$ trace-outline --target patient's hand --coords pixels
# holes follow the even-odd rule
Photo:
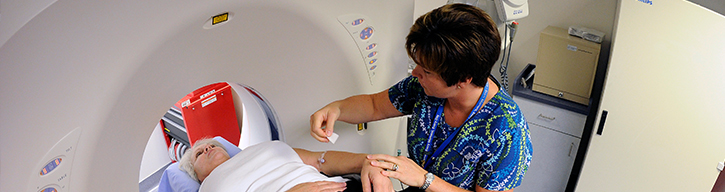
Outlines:
[[[316,182],[312,182],[302,183],[295,186],[287,191],[288,192],[333,192],[344,191],[346,188],[346,183],[342,182],[322,181],[318,181]]]
[[[376,192],[394,191],[393,187],[392,182],[389,177],[382,175],[383,169],[378,167],[372,166],[370,159],[366,159],[363,165],[361,173],[361,180],[363,187],[363,191],[365,192],[378,191]]]

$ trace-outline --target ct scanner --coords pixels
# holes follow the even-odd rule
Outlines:
[[[153,142],[155,126],[171,105],[189,92],[205,85],[217,82],[243,83],[259,91],[275,109],[286,142],[293,146],[316,150],[343,150],[359,152],[394,154],[400,147],[400,128],[405,122],[397,119],[370,123],[366,131],[357,134],[353,124],[338,123],[335,130],[342,138],[335,144],[320,143],[309,136],[309,115],[329,102],[356,94],[376,92],[387,88],[405,76],[408,61],[404,49],[404,38],[413,20],[413,0],[375,0],[369,1],[335,0],[285,1],[278,0],[148,1],[104,1],[74,0],[49,2],[47,7],[24,14],[33,16],[16,31],[0,31],[10,37],[0,48],[0,191],[40,191],[50,185],[58,191],[138,191],[140,182],[153,167],[140,171],[145,152]],[[64,157],[51,173],[38,174],[58,157]],[[216,25],[208,24],[214,17],[228,12],[226,20]],[[0,12],[5,23],[21,20],[6,12]],[[363,19],[364,25],[354,27],[345,25],[351,19]],[[374,57],[365,49],[371,42],[376,44]]]

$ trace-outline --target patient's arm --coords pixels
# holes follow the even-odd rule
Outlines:
[[[363,165],[367,159],[367,154],[345,152],[341,151],[327,151],[324,156],[325,163],[321,163],[318,161],[322,155],[323,152],[314,152],[303,149],[295,148],[294,149],[306,165],[307,164],[313,166],[318,169],[318,171],[325,173],[326,175],[333,176],[355,173],[361,173]]]
[[[369,159],[367,157],[368,154],[354,153],[339,151],[327,151],[324,156],[325,163],[321,163],[318,161],[322,155],[323,152],[314,152],[303,149],[294,148],[305,164],[313,166],[327,175],[334,176],[354,173],[361,174],[361,181],[365,190],[366,191],[370,191],[371,184],[375,191],[393,191],[391,180],[387,177],[382,175],[380,168],[372,166]]]

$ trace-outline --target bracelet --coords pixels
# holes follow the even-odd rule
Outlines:
[[[429,187],[432,182],[434,178],[434,175],[431,173],[429,172],[425,174],[425,179],[424,183],[420,188],[421,190],[425,190]]]
[[[321,155],[318,160],[319,168],[320,170],[318,171],[321,171],[321,167],[324,162],[325,164],[325,160],[324,157],[327,151],[324,151]]]

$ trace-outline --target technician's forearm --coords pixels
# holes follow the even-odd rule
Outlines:
[[[355,95],[342,100],[336,101],[328,105],[337,106],[340,110],[340,115],[337,120],[353,124],[362,123],[377,120],[374,116],[373,100],[371,95]]]
[[[355,124],[379,120],[392,117],[402,116],[403,114],[400,112],[393,106],[388,97],[388,91],[385,90],[378,93],[366,95],[358,95],[346,98],[346,99],[331,103],[330,105],[337,105],[340,110],[340,116],[338,120],[349,123]]]

